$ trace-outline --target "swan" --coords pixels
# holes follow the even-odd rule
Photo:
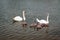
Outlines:
[[[17,16],[13,18],[13,21],[17,21],[17,22],[25,20],[24,21],[26,20],[25,15],[25,11],[23,9],[23,17]]]
[[[36,19],[37,23],[38,21],[37,30],[43,27],[47,28],[46,29],[46,32],[48,32],[48,30],[49,24],[48,26],[49,22],[49,15],[48,13],[47,18],[46,20],[42,19],[40,21],[37,17]]]
[[[20,22],[21,20],[21,24],[24,28],[24,26],[27,26],[27,22],[24,20],[26,20],[25,15],[25,11],[23,9],[23,13],[22,11],[23,15],[23,17],[17,16],[13,18],[13,23],[16,22]]]
[[[47,16],[47,20],[41,19],[40,21],[37,17],[36,20],[36,21],[40,23],[41,24],[49,24],[49,13]]]

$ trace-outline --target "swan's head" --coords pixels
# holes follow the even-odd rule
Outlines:
[[[23,13],[25,13],[25,10],[23,10]]]

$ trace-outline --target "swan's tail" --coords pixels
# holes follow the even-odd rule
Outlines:
[[[37,22],[41,22],[40,21],[37,17],[36,20]]]

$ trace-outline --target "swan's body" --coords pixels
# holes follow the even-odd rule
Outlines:
[[[22,21],[23,20],[22,17],[18,16],[17,16],[12,19],[15,21]]]
[[[41,20],[37,19],[37,23],[38,22],[41,24],[48,24],[49,22],[49,21],[41,19],[43,20]]]
[[[17,16],[12,19],[15,21],[23,21],[24,20],[25,21],[26,20],[25,15],[25,11],[23,11],[23,17]]]

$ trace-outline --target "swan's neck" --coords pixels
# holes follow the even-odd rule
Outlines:
[[[26,20],[25,15],[25,11],[23,11],[23,20],[25,21]]]
[[[49,13],[47,17],[47,22],[49,22]]]

